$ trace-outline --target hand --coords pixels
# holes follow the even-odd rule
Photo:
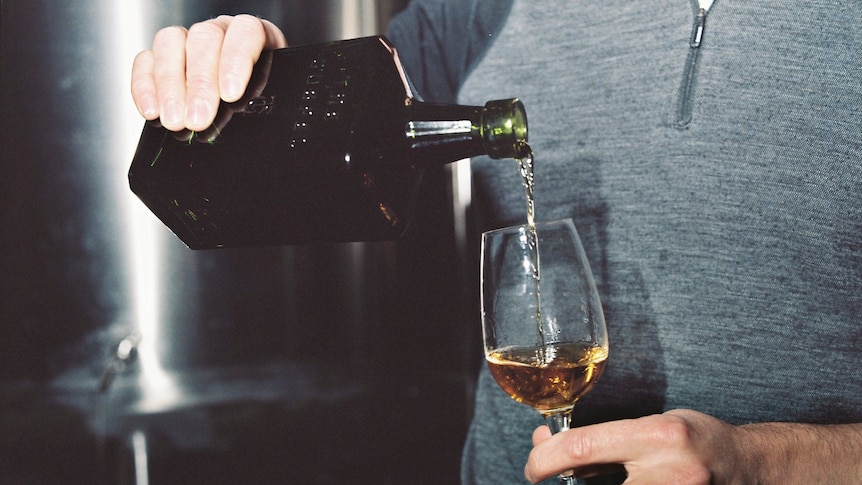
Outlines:
[[[173,131],[190,130],[195,132],[206,130],[215,118],[220,100],[235,102],[242,96],[248,84],[255,63],[264,49],[274,49],[288,46],[283,34],[272,22],[249,15],[240,15],[235,17],[223,16],[195,24],[188,29],[176,26],[163,28],[154,37],[152,50],[143,51],[136,56],[132,70],[131,89],[136,106],[143,117],[149,120],[159,119],[164,127]]]
[[[796,423],[761,423],[733,426],[708,415],[688,410],[674,410],[664,414],[576,428],[551,436],[547,427],[540,427],[533,434],[534,446],[525,469],[526,479],[535,482],[572,469],[576,476],[586,477],[605,471],[608,466],[623,466],[628,474],[625,484],[725,484],[748,483],[791,485],[817,483],[849,485],[862,483],[862,423],[823,425]]]
[[[629,475],[626,484],[695,484],[734,483],[744,460],[737,442],[737,428],[707,415],[691,411],[679,410],[638,419],[617,421],[576,428],[552,436],[546,426],[539,427],[533,434],[534,448],[530,454],[525,470],[525,477],[533,483],[573,469],[575,476],[586,477],[606,471],[609,465],[621,464]]]

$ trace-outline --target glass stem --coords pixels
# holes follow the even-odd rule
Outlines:
[[[551,414],[546,417],[546,422],[553,434],[568,430],[570,428],[571,414],[571,410],[566,412],[560,412]]]
[[[553,435],[563,431],[570,429],[571,415],[571,410],[567,411],[555,413],[546,416],[546,422],[549,427]],[[576,485],[579,483],[573,476],[570,470],[559,475],[559,485]]]

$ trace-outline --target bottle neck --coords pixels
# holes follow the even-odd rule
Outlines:
[[[444,164],[467,158],[486,154],[492,158],[513,158],[518,157],[527,141],[527,130],[526,117],[523,106],[518,100],[491,101],[482,107],[426,103],[413,100],[407,107],[407,120],[405,124],[405,133],[414,163],[421,165]]]

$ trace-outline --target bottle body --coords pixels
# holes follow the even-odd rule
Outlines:
[[[258,62],[246,96],[238,103],[222,106],[212,130],[197,134],[175,134],[150,123],[146,124],[128,176],[132,190],[185,244],[194,249],[395,239],[402,234],[411,220],[424,168],[433,163],[446,163],[485,152],[478,133],[465,133],[465,116],[472,128],[481,124],[481,108],[426,105],[416,100],[390,45],[382,38],[367,38],[267,52]],[[411,132],[408,126],[417,119],[421,126],[438,126],[438,130]],[[451,133],[459,122],[461,133]]]

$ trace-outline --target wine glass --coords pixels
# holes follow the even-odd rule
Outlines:
[[[607,330],[597,289],[584,251],[572,220],[566,219],[503,228],[483,233],[482,241],[481,280],[483,340],[487,364],[495,380],[510,397],[539,411],[554,434],[569,429],[572,411],[578,399],[592,388],[601,374],[608,356]],[[560,475],[561,484],[574,483],[572,476]]]

